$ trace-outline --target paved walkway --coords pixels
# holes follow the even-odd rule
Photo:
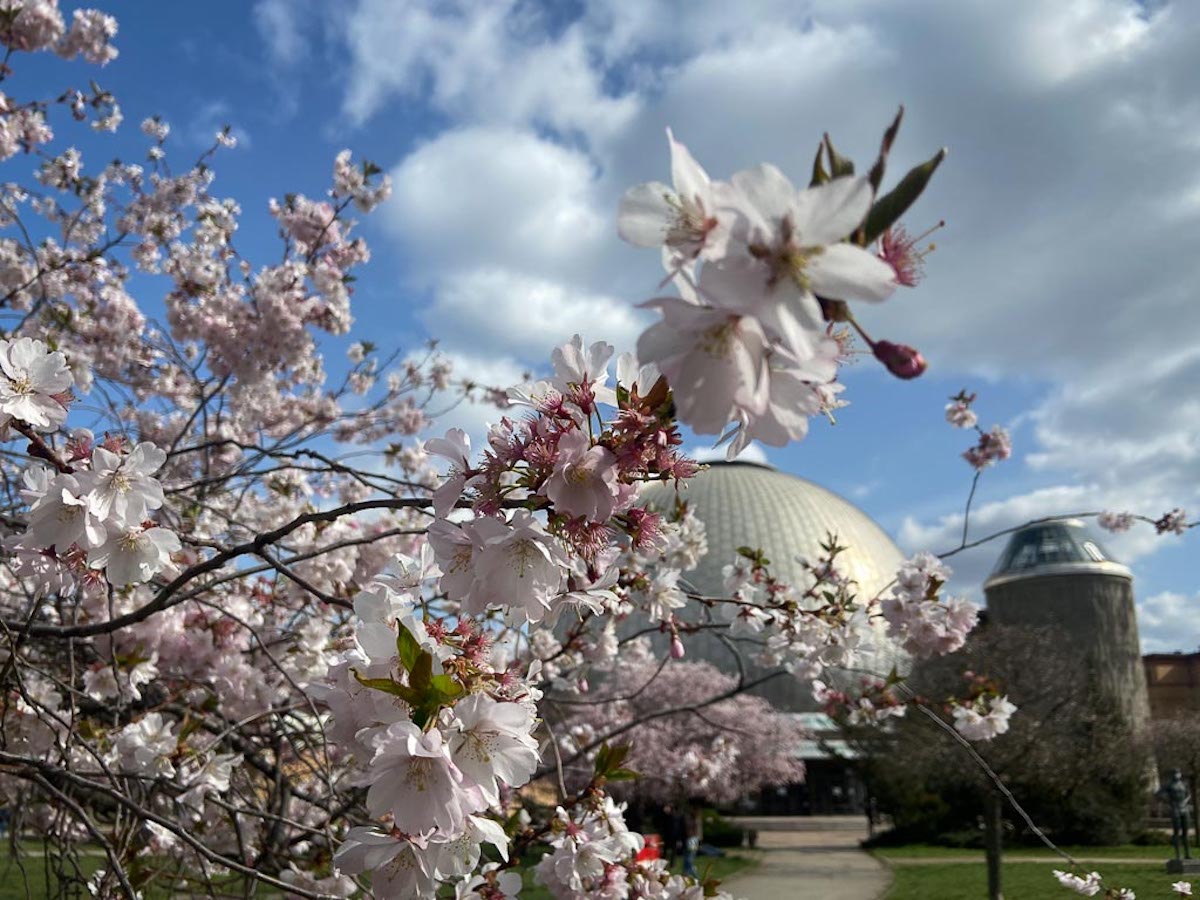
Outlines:
[[[747,900],[881,900],[890,883],[890,875],[886,867],[858,848],[858,842],[867,835],[862,817],[760,818],[736,818],[738,823],[759,830],[758,847],[762,851],[762,862],[745,874],[732,876],[724,885],[735,897]]]

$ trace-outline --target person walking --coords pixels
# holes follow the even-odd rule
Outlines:
[[[684,836],[684,848],[683,875],[699,878],[696,868],[696,858],[702,838],[703,831],[701,815],[695,807],[689,807],[684,814],[683,828]]]

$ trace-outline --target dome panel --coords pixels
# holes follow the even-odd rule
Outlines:
[[[844,498],[810,481],[750,462],[715,463],[688,481],[678,494],[705,524],[709,551],[697,568],[684,576],[695,591],[712,595],[722,593],[722,568],[734,561],[739,546],[747,545],[762,549],[771,562],[771,570],[784,581],[799,582],[804,572],[799,560],[817,561],[823,553],[820,546],[832,532],[848,550],[838,558],[841,569],[859,585],[860,596],[873,596],[891,581],[904,558],[890,538],[870,517]],[[673,485],[656,484],[644,489],[643,496],[650,504],[663,509],[670,507],[677,495]]]
[[[890,583],[905,558],[885,532],[861,510],[840,496],[805,479],[780,472],[768,466],[742,462],[713,463],[677,491],[673,484],[654,484],[643,489],[643,496],[650,506],[669,510],[677,496],[686,501],[706,528],[708,551],[696,568],[682,576],[688,588],[701,595],[720,596],[724,594],[722,569],[735,561],[739,545],[760,548],[769,560],[772,573],[784,582],[803,584],[806,579],[802,561],[817,562],[825,552],[820,547],[832,533],[847,550],[838,556],[838,568],[857,583],[860,598],[874,597]],[[859,667],[854,673],[829,673],[824,679],[848,689],[856,685],[863,671],[885,676],[893,667],[906,671],[909,660],[882,634],[882,623],[875,621],[875,638],[867,637],[860,649]],[[811,694],[811,682],[785,675],[757,686],[752,692],[765,697],[780,709],[797,712],[817,708]],[[706,631],[689,638],[688,653],[729,670],[737,665],[732,654],[750,652],[744,644],[740,651]],[[750,678],[770,672],[742,658]],[[687,610],[684,618],[694,620],[704,610]]]

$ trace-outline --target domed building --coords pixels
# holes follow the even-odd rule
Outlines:
[[[859,597],[872,597],[888,585],[904,558],[890,537],[866,514],[844,498],[812,482],[755,462],[714,462],[677,491],[673,484],[649,485],[642,494],[651,506],[669,510],[678,496],[705,525],[709,551],[697,567],[684,575],[687,588],[704,596],[724,596],[722,569],[736,560],[739,546],[761,549],[770,562],[770,572],[784,582],[804,583],[803,561],[817,562],[824,553],[821,547],[832,533],[847,550],[838,556],[838,569],[857,583]],[[865,798],[853,772],[831,757],[827,747],[839,744],[832,721],[817,711],[809,681],[784,674],[753,689],[779,709],[800,717],[814,738],[795,750],[808,766],[808,783],[781,790],[760,799],[759,812],[771,814],[822,813],[860,811]],[[701,658],[727,671],[736,671],[739,664],[729,644],[708,632],[700,632],[687,639],[688,657]],[[863,668],[883,675],[903,662],[883,640],[863,652]],[[748,680],[768,672],[750,662],[756,648],[747,647],[741,652]],[[858,674],[841,677],[857,681]]]

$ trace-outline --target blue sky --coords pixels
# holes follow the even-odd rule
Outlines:
[[[218,159],[217,193],[238,198],[245,211],[239,247],[261,260],[277,253],[265,201],[290,191],[320,195],[336,152],[347,146],[393,173],[395,198],[362,226],[375,254],[356,286],[356,333],[382,345],[415,348],[430,335],[485,381],[513,380],[574,331],[630,349],[645,318],[632,305],[652,294],[659,275],[655,254],[624,246],[615,236],[615,204],[625,186],[668,176],[664,130],[669,124],[715,177],[770,160],[802,182],[820,133],[829,129],[842,150],[866,163],[898,103],[909,110],[892,162],[896,171],[947,145],[951,155],[907,223],[913,231],[946,218],[922,285],[860,315],[874,335],[919,346],[931,363],[925,378],[902,384],[865,359],[844,372],[849,400],[835,427],[817,422],[806,442],[768,455],[772,464],[835,489],[861,505],[909,549],[953,547],[971,474],[958,455],[971,442],[941,420],[945,398],[964,387],[978,392],[982,424],[1003,423],[1014,432],[1014,460],[984,474],[976,500],[975,534],[1038,516],[1106,507],[1156,515],[1176,504],[1200,514],[1200,310],[1191,288],[1200,281],[1200,65],[1200,11],[1192,4],[1146,5],[1106,0],[1061,4],[862,0],[557,3],[270,0],[148,5],[130,0],[105,6],[120,20],[119,57],[98,79],[118,96],[130,127],[104,144],[81,136],[84,151],[138,158],[145,150],[135,124],[160,112],[175,128],[167,148],[176,161],[195,155],[223,122],[234,124],[242,145]],[[1147,648],[1195,649],[1200,643],[1197,536],[1159,538],[1145,531],[1106,541],[1136,572]],[[13,90],[59,91],[79,70],[29,61]],[[1001,547],[995,545],[958,561],[958,588],[973,594]],[[478,430],[488,412],[462,421]]]

